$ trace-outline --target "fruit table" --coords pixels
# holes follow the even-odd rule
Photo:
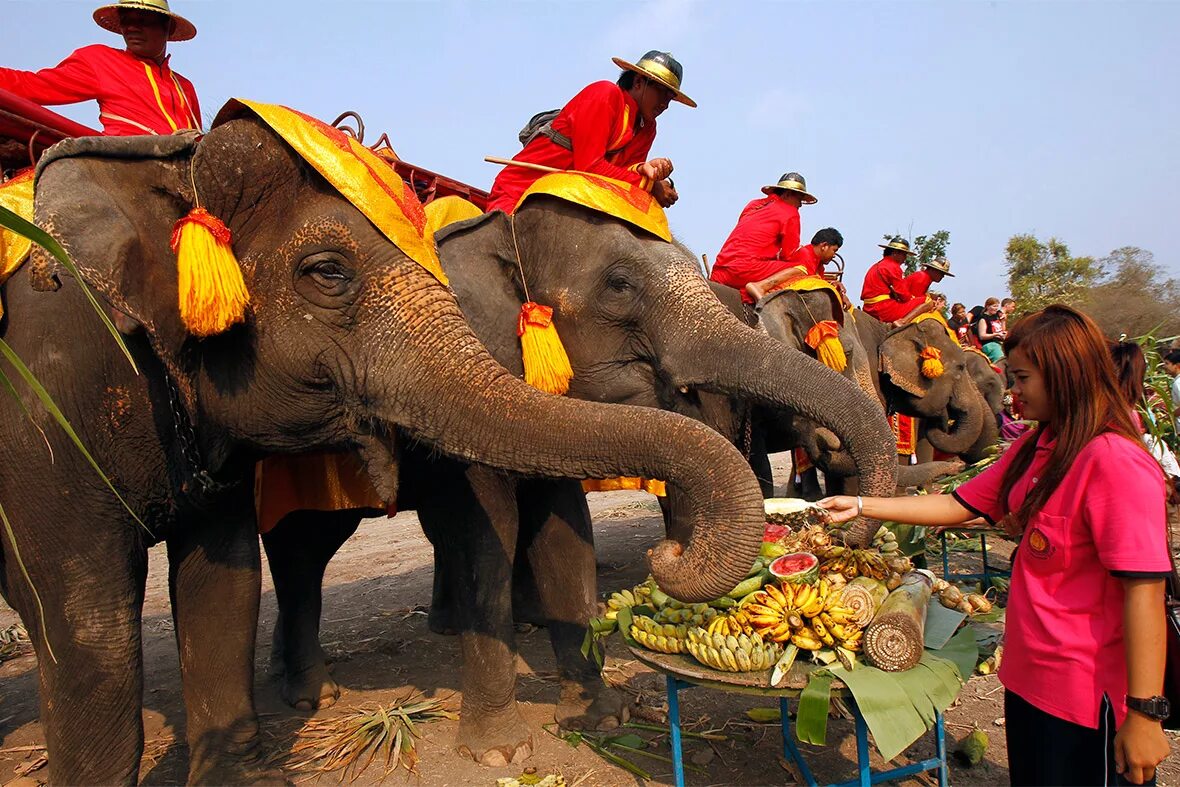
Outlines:
[[[685,786],[679,701],[679,692],[684,688],[698,687],[779,699],[784,757],[797,765],[808,787],[816,787],[817,782],[795,742],[788,712],[788,699],[799,697],[815,666],[796,662],[777,688],[770,688],[771,670],[742,673],[725,673],[705,667],[688,655],[664,654],[629,646],[630,651],[637,659],[664,674],[666,678],[674,780],[677,787]],[[845,686],[837,681],[832,684],[832,693],[843,700],[854,715],[857,750],[858,778],[836,784],[831,787],[864,787],[930,770],[937,770],[939,787],[946,787],[948,780],[946,745],[942,713],[936,715],[934,728],[936,756],[900,767],[875,772],[870,769],[869,757],[868,728],[863,715]]]

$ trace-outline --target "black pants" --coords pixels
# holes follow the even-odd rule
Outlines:
[[[1124,785],[1131,784],[1116,773],[1113,744],[1116,728],[1113,709],[1108,699],[1103,698],[1098,729],[1092,729],[1058,718],[1038,709],[1011,692],[1005,691],[1005,721],[1010,780],[1011,784],[1021,787],[1028,785]],[[1143,784],[1155,785],[1155,778]]]

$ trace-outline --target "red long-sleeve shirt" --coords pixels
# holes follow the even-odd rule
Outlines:
[[[744,208],[735,227],[718,254],[710,275],[710,279],[742,291],[743,301],[753,302],[744,288],[747,283],[760,281],[792,265],[787,259],[799,248],[801,226],[798,209],[776,194],[752,201]]]
[[[168,134],[180,129],[200,129],[200,111],[196,93],[191,82],[171,69],[167,57],[162,65],[105,45],[92,45],[78,49],[57,66],[34,72],[0,68],[0,87],[36,103],[49,106],[97,100],[104,134],[115,136],[149,134]]]
[[[913,274],[909,277],[904,277],[901,265],[893,258],[885,257],[870,268],[865,276],[861,296],[864,302],[863,311],[884,322],[892,322],[903,318],[914,308],[925,301],[925,289],[929,288],[930,281],[927,273],[921,272],[926,278],[922,294],[915,296],[910,289],[911,284],[921,286],[919,281],[910,282],[919,274]],[[883,297],[883,299],[869,303],[871,299]]]
[[[545,136],[538,136],[513,158],[518,161],[540,164],[562,170],[574,170],[598,174],[637,185],[650,190],[651,182],[636,172],[637,167],[646,161],[656,134],[656,123],[636,125],[638,106],[634,99],[614,82],[600,81],[586,87],[570,100],[552,122],[553,130],[569,138],[573,149],[568,151]],[[511,213],[523,193],[545,173],[511,165],[505,167],[496,178],[489,197],[488,210],[499,209]]]

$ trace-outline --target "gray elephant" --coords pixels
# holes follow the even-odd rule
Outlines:
[[[223,121],[204,137],[99,138],[64,141],[42,159],[37,176],[36,222],[58,237],[102,299],[118,313],[140,373],[135,373],[91,314],[78,284],[39,254],[6,284],[3,338],[30,364],[144,526],[135,523],[56,427],[50,426],[31,392],[0,403],[0,494],[13,536],[3,541],[3,594],[27,625],[38,656],[42,717],[53,783],[136,783],[143,743],[141,621],[148,547],[165,542],[187,717],[190,782],[238,783],[257,776],[258,729],[252,686],[261,565],[252,498],[253,466],[259,455],[320,449],[357,449],[381,497],[394,499],[399,445],[405,442],[512,472],[557,477],[640,475],[663,477],[685,494],[698,537],[691,543],[663,543],[655,548],[651,567],[671,591],[687,598],[722,590],[754,560],[763,522],[760,492],[741,455],[712,429],[671,413],[585,402],[537,393],[496,362],[470,330],[451,291],[392,242],[256,116]],[[188,332],[177,310],[178,272],[168,241],[175,222],[195,205],[195,190],[203,206],[226,223],[252,300],[244,323],[200,340]],[[494,619],[470,638],[464,675],[479,674],[472,652],[504,650],[510,633]],[[489,473],[470,485],[474,495],[498,493],[504,477]],[[515,550],[483,526],[476,539],[481,547]],[[479,563],[470,579],[473,587],[494,587],[505,578],[481,576]]]
[[[712,294],[689,251],[601,213],[553,196],[531,196],[512,218],[499,211],[450,226],[437,234],[440,256],[468,322],[493,355],[517,376],[523,373],[516,318],[525,295],[521,272],[531,299],[554,307],[554,319],[574,370],[567,397],[642,405],[690,415],[740,438],[731,399],[753,402],[772,410],[789,411],[828,426],[846,441],[867,491],[891,495],[894,485],[893,439],[875,403],[839,375],[740,323]],[[577,481],[533,483],[514,488],[513,507],[474,506],[446,517],[418,508],[424,527],[435,546],[435,601],[431,623],[436,630],[468,629],[479,622],[446,616],[463,576],[463,560],[471,560],[470,521],[506,520],[518,524],[517,600],[539,598],[541,618],[549,627],[563,683],[557,719],[567,726],[617,725],[623,708],[613,692],[607,695],[596,669],[577,651],[589,619],[595,612],[595,566],[591,525],[584,497]],[[275,641],[284,664],[286,699],[310,706],[332,701],[336,693],[317,642],[322,570],[339,544],[356,528],[359,512],[316,515],[302,511],[264,537],[281,610]],[[495,765],[527,753],[529,743],[512,735],[520,727],[504,708],[513,708],[514,669],[506,660],[498,684],[482,688],[475,702],[501,724],[501,733],[460,738],[476,759]],[[669,533],[673,545],[700,536],[701,522],[682,516],[684,489],[670,487],[673,512]],[[743,570],[705,588],[682,578],[682,593],[704,601],[722,594],[745,575]],[[504,625],[511,626],[511,583],[479,592],[498,595]],[[297,547],[305,542],[299,532],[328,532],[317,555]],[[463,470],[443,467],[438,495],[445,500],[460,499],[446,487]],[[498,549],[494,557],[499,572],[512,570]]]
[[[757,304],[758,319],[769,334],[805,353],[816,355],[805,339],[819,321],[832,321],[839,325],[839,341],[847,364],[842,373],[866,391],[875,394],[886,410],[922,419],[926,438],[938,450],[974,461],[981,457],[983,448],[994,443],[998,435],[990,400],[982,398],[982,387],[994,382],[979,374],[971,354],[964,352],[937,320],[923,320],[892,330],[862,311],[843,312],[832,289],[798,290],[784,289],[769,294]],[[795,426],[802,446],[828,478],[830,487],[840,488],[840,479],[854,474],[838,438],[828,430],[799,424]],[[925,462],[919,465],[899,468],[899,486],[924,484],[938,475],[954,471],[957,462]],[[936,350],[942,372],[933,377],[922,374],[923,351]]]

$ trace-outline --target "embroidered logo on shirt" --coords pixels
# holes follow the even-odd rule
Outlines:
[[[1043,531],[1038,528],[1034,528],[1029,533],[1027,540],[1027,545],[1032,555],[1038,558],[1045,559],[1051,556],[1055,552],[1056,548],[1049,540]]]

